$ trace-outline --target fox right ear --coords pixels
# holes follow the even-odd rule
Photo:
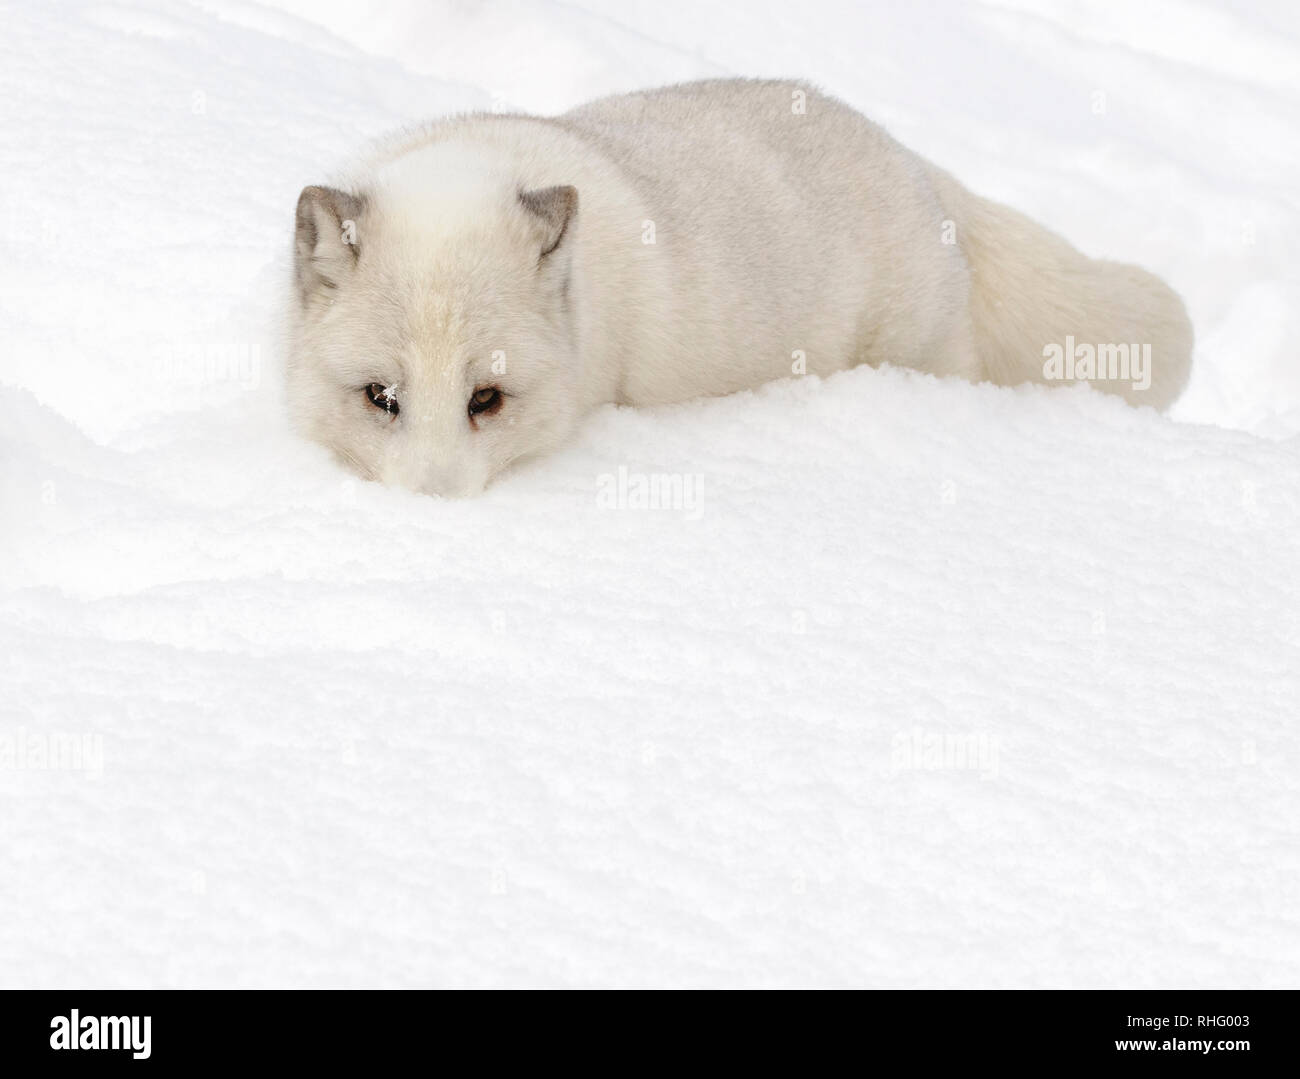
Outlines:
[[[556,251],[564,240],[578,209],[578,190],[572,186],[564,185],[540,189],[521,191],[518,196],[521,204],[528,212],[533,222],[540,249],[540,258],[544,259]]]
[[[295,235],[295,275],[301,298],[304,303],[317,293],[338,288],[347,278],[359,257],[360,249],[359,222],[364,206],[364,199],[333,188],[309,185],[301,193],[297,204]]]

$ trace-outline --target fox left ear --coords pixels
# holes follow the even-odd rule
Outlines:
[[[295,232],[295,273],[301,297],[305,304],[316,291],[337,288],[351,272],[359,253],[358,221],[364,208],[363,199],[333,188],[309,185],[301,193],[297,204]]]
[[[540,258],[544,258],[558,249],[570,231],[578,208],[578,192],[575,186],[564,185],[519,192],[519,201],[535,221],[541,250]]]

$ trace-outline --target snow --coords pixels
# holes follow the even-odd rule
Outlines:
[[[1295,167],[1300,158],[1300,20],[1289,5],[1055,2],[737,5],[680,2],[345,5],[344,4],[6,3],[0,82],[6,211],[0,380],[0,830],[0,984],[7,986],[1294,986],[1300,974],[1300,750],[1294,733],[1300,654],[1300,320]],[[568,450],[510,476],[477,501],[447,502],[356,482],[286,431],[275,328],[296,195],[366,141],[398,125],[465,108],[560,109],[600,93],[721,73],[810,76],[978,189],[1043,219],[1090,253],[1143,262],[1183,292],[1199,334],[1192,387],[1168,418],[1083,390],[999,389],[866,369],[658,411],[600,410]],[[637,498],[653,477],[677,497],[652,508]]]

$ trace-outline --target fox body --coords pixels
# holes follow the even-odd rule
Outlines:
[[[850,108],[800,83],[719,79],[607,98],[554,118],[481,114],[452,118],[391,140],[364,158],[335,187],[306,187],[297,206],[287,375],[291,408],[304,431],[363,477],[448,496],[473,495],[514,462],[556,449],[588,411],[604,403],[654,405],[751,388],[772,379],[886,362],[932,373],[1002,383],[1091,377],[1092,366],[1053,367],[1043,359],[1064,340],[1144,346],[1150,364],[1140,379],[1096,381],[1097,387],[1161,409],[1179,394],[1189,373],[1192,332],[1182,302],[1162,281],[1137,267],[1086,258],[1054,234],[1012,210],[973,195]]]

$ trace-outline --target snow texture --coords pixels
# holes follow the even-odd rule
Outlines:
[[[373,5],[34,1],[4,5],[0,92],[6,201],[0,447],[0,984],[8,986],[1295,986],[1300,979],[1300,755],[1295,732],[1300,644],[1300,272],[1300,17],[1291,5],[1010,0],[996,3],[702,5],[695,1]],[[400,125],[465,108],[561,109],[601,93],[721,73],[808,77],[862,110],[974,188],[1045,221],[1090,254],[1142,262],[1184,294],[1199,334],[1192,387],[1168,418],[1081,389],[998,389],[869,368],[661,410],[602,409],[565,452],[516,472],[476,501],[448,502],[356,482],[286,430],[276,334],[296,195],[369,139]],[[639,501],[652,476],[677,484],[667,507]]]

